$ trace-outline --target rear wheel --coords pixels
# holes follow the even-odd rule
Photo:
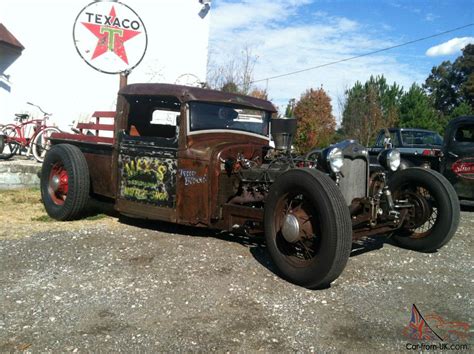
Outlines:
[[[350,254],[352,241],[352,230],[349,212],[343,197],[334,182],[327,176],[317,170],[303,169],[295,169],[287,172],[279,177],[271,187],[265,206],[265,214],[264,221],[266,242],[271,258],[284,278],[296,284],[309,288],[325,288],[342,273]]]
[[[51,145],[51,141],[50,140],[51,134],[61,132],[58,128],[53,127],[49,127],[42,130],[37,134],[32,143],[32,152],[35,159],[39,162],[43,162],[46,152],[50,149]]]
[[[433,170],[422,168],[410,168],[395,173],[390,179],[388,184],[395,199],[400,200],[406,200],[414,206],[409,212],[402,228],[395,233],[393,238],[396,243],[405,248],[423,252],[433,252],[445,245],[454,235],[459,224],[460,212],[459,200],[453,187],[445,177]]]
[[[12,125],[4,126],[0,132],[0,159],[8,159],[12,157],[19,149],[19,145],[16,140],[17,132],[16,127]]]
[[[88,167],[84,156],[80,150],[75,146],[67,144],[60,144],[52,147],[47,153],[41,171],[41,193],[43,202],[48,215],[57,220],[69,220],[76,219],[84,210],[88,201],[90,184]]]

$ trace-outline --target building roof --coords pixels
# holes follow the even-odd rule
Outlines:
[[[1,22],[0,24],[0,43],[5,44],[6,44],[17,49],[21,52],[24,48],[24,47],[7,29]]]
[[[276,112],[276,109],[272,103],[268,101],[249,96],[242,95],[213,90],[194,87],[178,85],[157,83],[149,83],[145,84],[132,84],[126,86],[119,91],[119,94],[126,96],[142,95],[151,96],[171,96],[176,97],[182,102],[200,101],[215,102],[239,105],[265,110],[272,112]]]

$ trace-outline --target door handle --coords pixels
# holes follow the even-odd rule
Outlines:
[[[449,155],[455,158],[458,158],[460,156],[458,155],[457,155],[451,152],[448,152]]]

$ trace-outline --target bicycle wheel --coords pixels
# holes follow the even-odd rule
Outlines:
[[[50,138],[52,134],[60,132],[59,128],[51,127],[47,127],[39,132],[35,137],[32,143],[32,152],[35,159],[39,162],[43,162],[45,154],[49,150],[51,145]]]
[[[19,149],[19,145],[15,138],[17,135],[17,131],[15,125],[5,125],[0,132],[0,159],[8,159],[12,157]]]

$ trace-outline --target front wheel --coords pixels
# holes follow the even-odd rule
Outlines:
[[[32,153],[35,159],[39,162],[43,162],[46,152],[50,149],[51,145],[50,138],[53,133],[58,133],[61,131],[57,128],[53,127],[47,127],[39,132],[35,137],[32,143]]]
[[[396,231],[393,238],[396,243],[405,248],[422,252],[433,252],[445,245],[454,235],[459,224],[460,212],[459,200],[452,185],[444,176],[433,170],[422,168],[409,168],[393,174],[388,183],[393,196],[397,200],[405,200],[413,206],[409,211],[401,229]]]
[[[46,154],[41,171],[41,182],[40,182],[42,198],[47,214],[57,220],[69,220],[76,219],[84,210],[88,202],[90,185],[88,165],[82,152],[78,147],[68,144],[59,144],[52,147]]]
[[[348,208],[341,193],[335,184],[329,177],[317,170],[303,169],[295,169],[282,174],[271,187],[265,205],[264,222],[266,243],[272,260],[283,277],[296,284],[309,288],[322,288],[326,287],[341,274],[348,260],[351,251],[352,237],[351,221]]]

